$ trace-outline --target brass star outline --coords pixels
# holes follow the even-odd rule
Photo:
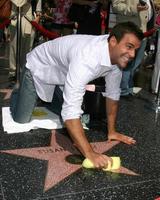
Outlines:
[[[45,180],[44,187],[44,191],[48,190],[67,177],[82,167],[81,165],[77,165],[69,163],[65,160],[66,157],[70,155],[76,154],[80,154],[79,152],[72,143],[70,139],[63,135],[59,133],[58,132],[57,134],[55,130],[52,130],[50,146],[44,147],[26,148],[22,149],[8,150],[1,150],[0,153],[4,153],[16,155],[33,158],[48,161],[48,165]],[[100,153],[103,153],[114,147],[116,145],[120,143],[119,141],[106,141],[104,142],[99,142],[91,143],[92,146],[94,150]],[[122,173],[130,175],[138,175],[138,174],[126,168],[121,166],[119,170],[116,170],[113,172],[118,173]]]

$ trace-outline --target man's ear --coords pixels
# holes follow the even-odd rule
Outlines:
[[[110,45],[113,47],[117,44],[117,40],[115,36],[112,36],[109,41]]]

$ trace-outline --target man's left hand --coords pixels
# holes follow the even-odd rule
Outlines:
[[[108,135],[108,140],[110,141],[111,140],[115,140],[125,143],[129,145],[135,144],[136,142],[136,140],[135,140],[131,137],[125,135],[117,132],[115,131],[111,132],[109,132]]]

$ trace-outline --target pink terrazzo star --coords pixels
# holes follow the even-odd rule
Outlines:
[[[44,187],[44,191],[47,191],[59,182],[76,171],[82,167],[81,165],[77,165],[68,163],[65,159],[66,157],[70,155],[79,154],[79,152],[68,138],[61,134],[59,134],[54,131],[52,131],[51,140],[50,146],[46,147],[39,147],[22,149],[8,150],[4,150],[0,151],[2,153],[6,153],[10,154],[23,156],[37,159],[46,160],[48,161],[48,166],[45,179]],[[95,151],[100,152],[98,153],[103,153],[114,147],[115,145],[119,144],[119,141],[112,141],[108,142],[99,142],[91,143],[91,144]],[[120,173],[122,173],[130,175],[139,175],[132,171],[123,167],[122,167],[118,170],[113,172]]]

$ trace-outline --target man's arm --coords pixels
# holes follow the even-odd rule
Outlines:
[[[81,123],[80,119],[69,119],[71,120],[66,120],[65,123],[67,130],[68,130],[71,137],[73,141],[77,147],[84,156],[85,157],[91,160],[95,167],[98,168],[102,168],[107,166],[108,165],[108,161],[110,161],[112,162],[111,158],[107,157],[106,155],[100,154],[94,151],[91,146],[86,137]]]
[[[101,168],[107,166],[108,162],[108,160],[112,160],[110,158],[105,155],[100,154],[94,151],[88,141],[82,126],[80,119],[80,117],[83,113],[82,108],[83,97],[85,93],[85,88],[87,83],[91,81],[95,77],[96,71],[90,67],[90,64],[94,64],[93,63],[93,61],[90,63],[85,63],[85,61],[88,57],[88,56],[82,59],[81,60],[81,55],[82,51],[80,49],[80,54],[75,53],[75,57],[69,65],[69,70],[66,77],[65,84],[63,92],[63,98],[64,100],[61,113],[63,120],[70,135],[73,141],[81,153],[86,157],[91,160],[96,168]]]
[[[107,111],[105,112],[107,112],[108,126],[108,134],[113,133],[111,132],[115,132],[115,127],[117,115],[118,105],[118,101],[113,100],[109,98],[106,98],[106,107]]]
[[[123,142],[130,145],[130,144],[134,144],[137,142],[131,137],[125,136],[125,135],[118,132],[117,132],[115,127],[116,125],[117,114],[118,108],[118,101],[113,100],[109,98],[106,98],[106,107],[107,111],[108,127],[108,140],[115,140]]]

